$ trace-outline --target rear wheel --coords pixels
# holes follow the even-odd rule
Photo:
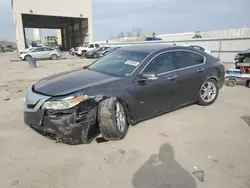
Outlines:
[[[58,58],[57,55],[53,54],[54,55],[51,55],[50,59],[52,60],[56,60]]]
[[[203,83],[199,92],[198,101],[199,104],[203,106],[208,106],[214,103],[218,96],[219,92],[219,90],[217,82],[213,79],[208,79]]]
[[[24,59],[27,61],[30,61],[32,57],[30,55],[26,55]]]
[[[226,85],[230,87],[234,87],[237,83],[236,80],[232,79],[229,79],[229,80],[225,82],[225,86]]]
[[[98,112],[98,119],[100,131],[105,139],[108,140],[119,140],[123,139],[126,135],[128,130],[129,125],[128,124],[126,111],[124,106],[120,101],[115,98],[109,98],[99,103]]]

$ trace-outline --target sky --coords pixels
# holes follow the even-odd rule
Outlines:
[[[200,30],[204,31],[245,27],[250,27],[250,14],[249,10],[250,4],[250,0],[93,0],[93,22],[94,40],[106,40],[111,36],[116,36],[121,32],[130,32],[134,28],[140,28],[144,32],[154,32],[157,34],[163,34],[198,31]],[[0,0],[0,40],[15,41],[15,35],[11,5],[11,0]],[[47,30],[42,32],[42,35],[47,35],[53,33],[53,32]],[[27,29],[28,38],[32,36],[32,31]]]

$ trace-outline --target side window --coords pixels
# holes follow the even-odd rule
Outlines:
[[[204,63],[204,58],[203,56],[193,52],[185,51],[179,51],[174,53],[176,53],[175,60],[177,70],[178,69],[179,69],[188,67],[198,65]]]
[[[44,50],[44,48],[38,48],[32,51],[33,52],[43,52]]]
[[[95,47],[98,48],[101,46],[99,44],[95,44]]]
[[[173,59],[172,57],[173,53],[171,52],[167,52],[165,53],[160,55],[154,58],[148,65],[144,70],[143,72],[146,73],[150,73],[159,74],[167,72],[174,70],[174,66],[172,60]]]
[[[53,49],[51,48],[44,48],[46,52],[47,51],[53,51]]]
[[[90,48],[94,48],[94,44],[90,44],[89,47]]]

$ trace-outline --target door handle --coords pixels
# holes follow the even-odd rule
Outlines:
[[[206,69],[202,68],[200,69],[198,69],[197,72],[202,72]]]
[[[171,81],[176,79],[177,78],[179,77],[177,76],[172,76],[167,79]]]

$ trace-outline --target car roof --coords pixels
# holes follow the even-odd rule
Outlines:
[[[175,47],[172,45],[156,44],[144,44],[140,45],[137,45],[125,46],[119,49],[122,50],[131,51],[142,52],[147,53],[151,53],[158,50],[171,48]]]
[[[156,52],[162,50],[174,50],[176,49],[189,50],[201,53],[200,50],[196,50],[196,49],[185,46],[172,45],[160,44],[145,44],[141,45],[134,45],[122,47],[119,49],[117,50],[133,51],[137,52],[141,52],[151,54],[149,53]],[[204,55],[203,52],[202,54]]]

